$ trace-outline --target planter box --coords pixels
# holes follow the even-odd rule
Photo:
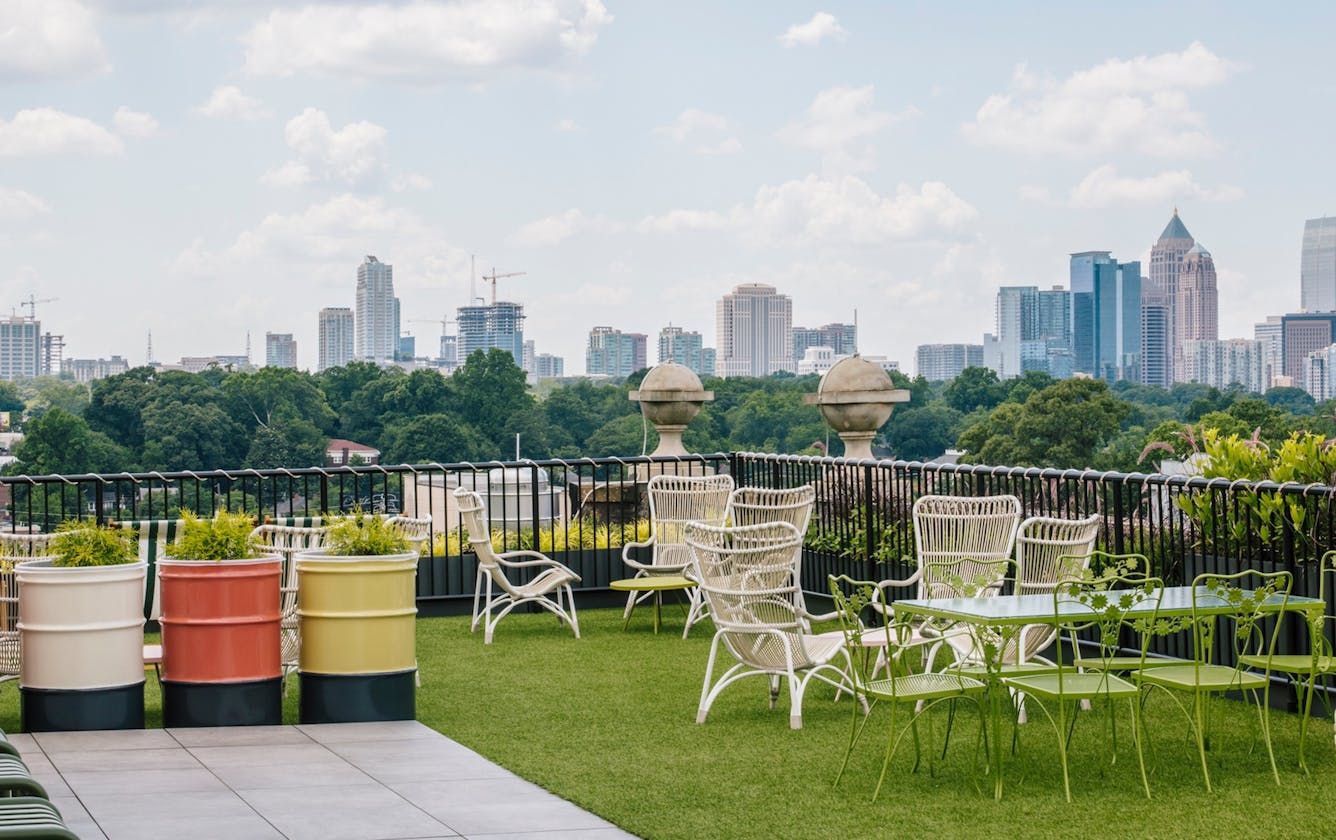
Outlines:
[[[217,561],[189,561],[166,558],[159,561],[163,655],[162,672],[164,727],[245,725],[276,725],[281,723],[282,673],[280,650],[280,593],[281,558],[276,553],[258,558]]]
[[[55,567],[49,558],[20,563],[14,570],[19,587],[20,681],[22,730],[27,731],[59,731],[144,728],[143,602],[146,562],[96,567]]]
[[[319,552],[297,553],[295,560],[298,583],[298,611],[301,641],[299,672],[301,685],[300,718],[303,723],[320,723],[414,719],[417,668],[415,640],[417,553],[362,557],[333,556]]]

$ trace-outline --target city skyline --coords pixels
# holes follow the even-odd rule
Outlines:
[[[771,284],[792,299],[794,324],[860,323],[859,350],[911,365],[918,344],[975,343],[991,321],[997,287],[1064,284],[1069,254],[1098,249],[1147,266],[1155,234],[1175,205],[1216,260],[1221,337],[1250,337],[1254,321],[1298,309],[1303,222],[1327,214],[1333,162],[1324,147],[1336,115],[1304,104],[1323,100],[1331,84],[1321,58],[1336,9],[1312,2],[1260,17],[1250,4],[1127,4],[1108,9],[1028,3],[949,10],[863,3],[771,4],[728,9],[705,3],[625,4],[572,0],[294,4],[211,0],[18,0],[6,11],[8,50],[0,51],[0,247],[10,268],[0,286],[13,311],[34,295],[43,330],[66,336],[66,358],[124,357],[139,364],[150,330],[158,358],[243,353],[246,334],[293,333],[301,367],[315,369],[319,310],[354,305],[348,271],[367,253],[393,265],[403,321],[443,318],[488,292],[481,274],[527,272],[501,281],[499,297],[525,306],[525,338],[577,368],[593,325],[652,335],[671,322],[715,342],[714,301],[742,283]],[[413,325],[420,352],[437,346],[438,328]],[[1076,30],[1099,38],[1055,37]]]

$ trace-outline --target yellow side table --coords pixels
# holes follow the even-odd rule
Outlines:
[[[665,591],[682,590],[690,589],[696,586],[695,582],[681,576],[650,576],[610,581],[609,586],[614,591],[641,592],[653,592],[653,633],[658,634],[660,626],[662,597]],[[627,614],[623,629],[627,630],[631,615]]]

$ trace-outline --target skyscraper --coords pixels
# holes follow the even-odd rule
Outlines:
[[[265,366],[294,369],[297,365],[297,346],[292,334],[283,334],[266,332],[265,339]]]
[[[1182,258],[1178,271],[1176,303],[1173,333],[1176,337],[1175,352],[1175,381],[1187,381],[1183,341],[1212,341],[1218,339],[1218,304],[1216,271],[1212,257],[1198,242]]]
[[[1324,217],[1306,220],[1301,255],[1301,310],[1307,312],[1336,312],[1336,217]]]
[[[586,374],[625,377],[647,366],[647,336],[639,333],[627,333],[605,326],[595,326],[589,333],[586,355]]]
[[[458,307],[457,314],[458,340],[457,344],[459,365],[466,364],[469,356],[476,350],[503,349],[511,354],[517,366],[522,366],[524,355],[523,325],[525,318],[523,306],[518,303],[499,301],[489,305]]]
[[[983,346],[974,344],[928,344],[918,346],[916,350],[916,374],[931,382],[948,381],[958,376],[965,367],[982,367],[984,363]]]
[[[1326,313],[1295,313],[1282,316],[1282,335],[1283,375],[1290,377],[1294,387],[1304,387],[1307,359],[1312,352],[1326,348],[1336,341],[1336,314]]]
[[[392,364],[397,354],[399,333],[396,301],[393,288],[393,270],[391,265],[380,262],[375,256],[368,255],[358,267],[356,293],[355,355],[357,359],[383,364]]]
[[[41,374],[43,348],[40,322],[31,318],[16,316],[0,320],[0,379],[12,381],[16,379],[35,377]]]
[[[1046,291],[1034,286],[1007,286],[999,288],[996,304],[996,332],[992,347],[992,363],[1000,378],[1005,379],[1017,377],[1029,370],[1043,370],[1056,377],[1070,376],[1071,328],[1070,294],[1060,286]]]
[[[703,336],[697,331],[687,331],[680,327],[670,325],[661,329],[658,338],[657,359],[659,363],[672,362],[685,366],[701,377],[715,375],[714,350],[703,346]]]
[[[1267,316],[1265,321],[1254,324],[1254,339],[1263,342],[1264,348],[1264,380],[1265,388],[1270,388],[1276,377],[1283,375],[1284,366],[1283,347],[1283,320],[1281,316]]]
[[[790,334],[792,326],[792,304],[789,296],[778,294],[774,286],[756,283],[738,285],[717,303],[716,314],[718,358],[717,371],[719,376],[764,376],[781,371],[792,372],[795,368]]]
[[[1073,366],[1075,372],[1081,372],[1110,381],[1127,380],[1139,381],[1141,342],[1141,285],[1140,262],[1119,263],[1107,252],[1092,251],[1072,254],[1070,264],[1070,287]]]
[[[1139,344],[1142,371],[1141,382],[1168,387],[1174,383],[1176,347],[1179,339],[1176,333],[1178,281],[1182,259],[1196,243],[1179,217],[1175,207],[1172,217],[1151,249],[1149,272],[1143,289],[1140,303],[1141,337]]]
[[[328,307],[320,310],[318,326],[318,351],[317,372],[330,368],[343,366],[354,360],[355,342],[354,313],[349,307]]]
[[[817,328],[795,327],[791,328],[792,348],[792,355],[795,361],[801,359],[807,348],[821,346],[830,347],[836,356],[853,355],[857,350],[857,326],[852,324],[832,323]]]
[[[1184,365],[1184,376],[1182,381],[1202,383],[1219,389],[1240,386],[1252,393],[1262,393],[1268,388],[1266,377],[1268,349],[1264,341],[1245,339],[1210,340],[1186,339],[1180,343]]]

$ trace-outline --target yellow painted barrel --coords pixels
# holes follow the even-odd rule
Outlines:
[[[417,553],[410,553],[372,557],[339,557],[316,553],[300,553],[295,558],[298,581],[298,609],[301,644],[298,670],[304,674],[337,675],[360,675],[410,671],[416,668],[415,638]]]

